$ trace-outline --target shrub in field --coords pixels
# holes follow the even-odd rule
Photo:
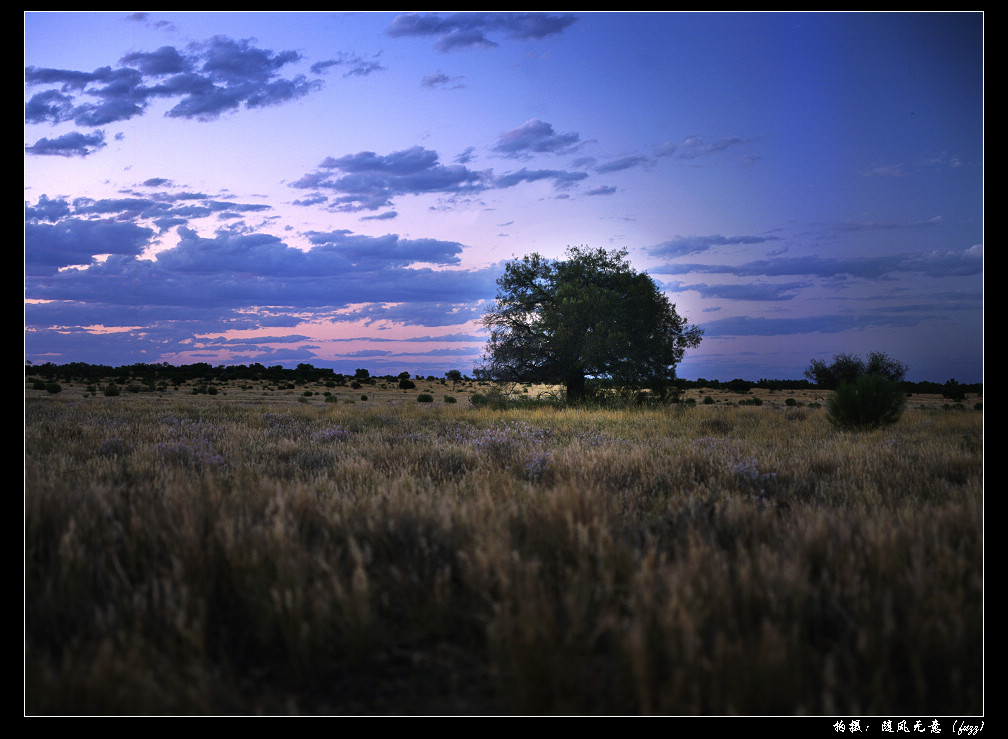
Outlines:
[[[906,403],[906,397],[899,382],[887,378],[878,374],[864,374],[851,381],[841,382],[827,405],[828,420],[836,426],[845,430],[871,430],[895,423],[901,416]]]
[[[417,396],[417,403],[432,403],[434,399],[433,396],[427,393],[422,393]]]
[[[38,380],[33,383],[32,388],[35,390],[45,390],[47,386],[46,382]]]
[[[51,394],[55,394],[61,392],[62,388],[58,383],[54,382],[50,382],[45,385],[46,391]]]
[[[449,404],[456,403],[456,399],[454,396],[446,395],[444,398],[444,402]]]
[[[120,396],[120,389],[115,383],[111,383],[103,389],[103,394],[106,396],[111,397]]]
[[[507,400],[501,391],[497,387],[492,387],[485,394],[481,393],[473,393],[470,397],[470,402],[473,406],[480,407],[487,407],[499,410],[506,408],[507,404]]]
[[[414,382],[408,379],[400,379],[398,385],[399,388],[404,390],[415,389],[416,386]]]

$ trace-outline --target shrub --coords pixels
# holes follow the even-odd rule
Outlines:
[[[399,388],[403,390],[415,389],[416,386],[414,382],[408,379],[400,379],[398,385]]]
[[[504,410],[507,406],[507,400],[502,392],[497,387],[492,387],[485,394],[477,393],[472,394],[469,399],[471,404],[476,407],[486,407],[498,410]]]
[[[362,394],[361,393],[360,400],[365,401],[369,400],[368,399],[368,397],[366,394]]]
[[[844,430],[861,431],[876,429],[896,422],[901,416],[906,403],[906,398],[900,383],[878,374],[864,374],[851,381],[841,382],[827,405],[828,420],[836,426]]]
[[[795,399],[790,397],[785,400],[785,405],[791,407],[793,407],[798,405],[798,401]]]
[[[54,382],[50,382],[45,385],[46,391],[51,394],[55,394],[61,392],[62,388],[58,383]]]
[[[710,396],[705,396],[703,400],[703,404],[708,405],[714,404],[715,400]]]
[[[32,388],[35,390],[46,390],[47,386],[46,381],[38,380],[33,382]]]
[[[103,389],[103,393],[105,396],[114,397],[120,395],[120,389],[115,383],[111,383]]]
[[[444,398],[444,402],[449,404],[456,403],[456,399],[454,396],[446,395]]]
[[[420,393],[417,397],[417,402],[422,403],[432,403],[434,399],[433,396],[427,393]]]

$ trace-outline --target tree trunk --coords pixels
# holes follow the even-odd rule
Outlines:
[[[575,404],[583,400],[586,395],[586,379],[583,373],[570,375],[565,382],[566,388],[566,399],[568,404]]]

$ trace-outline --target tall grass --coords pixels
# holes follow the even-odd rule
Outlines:
[[[850,435],[829,425],[821,408],[708,407],[632,410],[493,410],[461,404],[356,405],[194,396],[169,399],[139,394],[80,400],[63,394],[25,400],[25,711],[32,714],[377,713],[418,714],[981,714],[983,710],[983,486],[981,413],[910,410],[885,430]]]

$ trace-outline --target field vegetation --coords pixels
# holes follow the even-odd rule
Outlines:
[[[26,375],[24,498],[25,597],[25,712],[31,714],[390,714],[983,715],[983,420],[981,398],[913,394],[896,424],[865,432],[843,431],[827,421],[824,390],[692,387],[673,405],[567,407],[549,402],[552,388],[427,378],[359,378],[355,383],[202,378],[147,384],[122,377],[71,381]]]

